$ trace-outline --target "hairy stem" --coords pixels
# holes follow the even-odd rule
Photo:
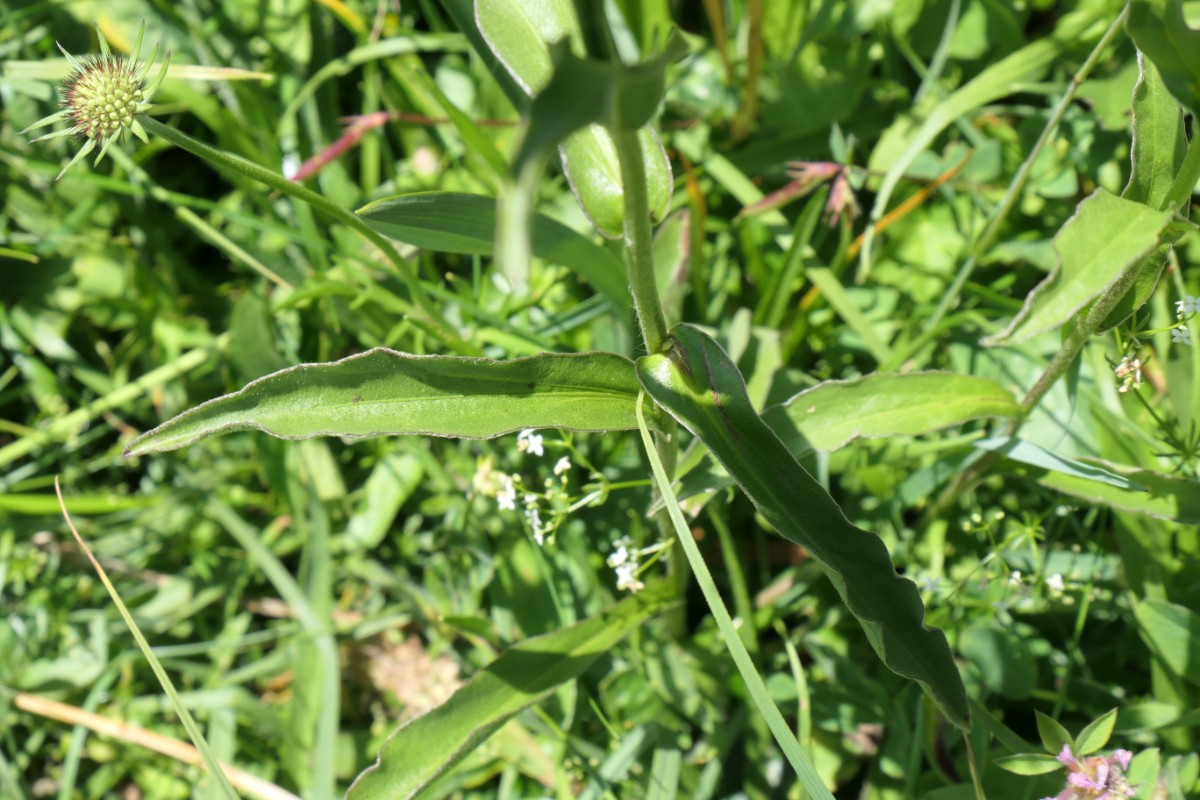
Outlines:
[[[636,131],[613,128],[611,133],[620,163],[624,205],[624,239],[628,262],[630,287],[641,333],[648,353],[657,353],[666,337],[666,324],[656,284],[651,246],[650,212],[643,159]]]

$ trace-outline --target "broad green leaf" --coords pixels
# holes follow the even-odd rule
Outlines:
[[[807,549],[820,564],[853,614],[857,617],[876,652],[890,669],[921,684],[953,725],[969,730],[970,714],[965,690],[943,632],[924,625],[924,608],[914,582],[898,576],[880,537],[851,525],[828,493],[807,473],[751,405],[742,377],[734,364],[716,342],[693,326],[681,325],[672,330],[663,352],[638,359],[637,374],[648,394],[706,445],[780,534]]]
[[[475,676],[442,705],[399,728],[382,746],[377,763],[360,774],[347,793],[347,800],[395,800],[412,797],[463,758],[511,717],[547,696],[560,685],[579,676],[597,658],[608,653],[626,635],[666,608],[673,600],[673,593],[665,583],[657,583],[626,599],[601,614],[552,633],[530,638],[512,647]]]
[[[1145,492],[1149,490],[1122,475],[1093,464],[1057,455],[1031,442],[1013,437],[1000,436],[977,441],[973,443],[976,448],[1000,454],[1011,460],[1042,469],[1058,472],[1073,477],[1104,483],[1120,489]]]
[[[553,65],[549,45],[566,40],[574,53],[582,57],[586,52],[578,17],[572,0],[475,0],[475,19],[479,30],[491,51],[528,95],[533,96],[542,90],[551,80]]]
[[[1113,708],[1084,727],[1076,739],[1074,751],[1076,756],[1090,755],[1097,752],[1106,746],[1112,734],[1117,719],[1117,709]]]
[[[180,448],[212,434],[241,430],[259,430],[288,440],[327,435],[350,437],[408,434],[469,438],[489,438],[527,428],[560,428],[595,431],[637,428],[634,405],[640,389],[630,360],[611,353],[558,354],[548,353],[510,361],[442,356],[416,356],[379,348],[335,362],[291,367],[247,384],[243,389],[195,407],[132,441],[124,455],[131,456]]]
[[[1200,685],[1200,615],[1186,607],[1156,599],[1149,599],[1137,603],[1134,610],[1140,634],[1152,653],[1156,655],[1173,674],[1193,684]]]
[[[1152,60],[1161,72],[1166,85],[1180,102],[1196,113],[1200,113],[1200,32],[1189,27],[1184,17],[1182,0],[1133,0],[1130,5],[1127,27],[1138,49]]]
[[[1133,112],[1132,134],[1131,176],[1121,196],[1126,199],[1144,203],[1154,209],[1162,209],[1167,200],[1170,189],[1186,155],[1187,147],[1183,112],[1177,101],[1171,96],[1154,62],[1143,53],[1138,52],[1139,79],[1134,89],[1132,104]]]
[[[1026,700],[1037,687],[1038,677],[1037,661],[1027,640],[1012,631],[1002,630],[987,624],[970,626],[959,636],[957,649],[965,660],[972,664],[987,690],[1012,700]]]
[[[1056,269],[1029,294],[1022,309],[1004,332],[983,340],[988,346],[1025,340],[1060,326],[1099,295],[1125,272],[1153,252],[1173,215],[1168,211],[1158,211],[1138,202],[1117,197],[1103,189],[1098,189],[1077,206],[1076,212],[1056,234],[1054,245],[1059,260]]]
[[[428,192],[389,197],[371,203],[355,212],[374,229],[389,238],[429,250],[484,256],[492,256],[495,240],[496,216],[496,200],[487,196],[453,192]],[[547,216],[534,213],[531,218],[532,254],[549,262],[572,268],[628,318],[631,308],[624,263],[615,255],[578,232]]]
[[[1019,406],[1010,391],[991,379],[944,372],[925,372],[905,374],[879,373],[855,380],[825,382],[797,394],[784,403],[766,409],[762,417],[795,456],[813,450],[834,451],[857,438],[874,438],[897,435],[919,435],[986,417],[1014,418],[1019,415]]]
[[[562,166],[572,191],[584,212],[600,233],[611,238],[619,237],[623,231],[624,208],[622,182],[614,145],[607,131],[598,125],[591,125],[569,136],[560,147]],[[667,213],[673,186],[672,171],[659,137],[651,128],[640,130],[638,136],[642,151],[652,221],[660,221]]]
[[[1064,767],[1054,756],[1042,754],[1015,754],[994,759],[994,763],[1001,768],[1018,775],[1033,776],[1049,773]]]
[[[1036,722],[1041,742],[1049,753],[1058,754],[1064,745],[1073,744],[1073,738],[1064,726],[1044,713],[1035,710]]]
[[[1132,169],[1130,179],[1121,196],[1126,199],[1141,202],[1154,209],[1167,208],[1169,193],[1184,161],[1187,149],[1182,109],[1167,89],[1154,63],[1138,52],[1139,78],[1133,92],[1133,118]],[[1144,305],[1153,292],[1165,267],[1170,248],[1170,244],[1161,244],[1141,263],[1135,283],[1105,320],[1101,330],[1107,330],[1119,324]]]
[[[1092,503],[1189,525],[1200,525],[1200,482],[1165,475],[1148,470],[1136,469],[1095,459],[1088,459],[1087,463],[1121,475],[1145,490],[1125,489],[1090,479],[1055,471],[1042,472],[1034,476],[1039,484]]]

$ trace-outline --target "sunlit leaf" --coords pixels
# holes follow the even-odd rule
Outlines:
[[[897,574],[881,538],[850,523],[827,492],[808,474],[752,407],[740,372],[716,342],[697,328],[682,324],[671,331],[665,351],[638,359],[637,374],[648,394],[706,445],[780,534],[807,549],[819,563],[863,629],[878,655],[892,670],[921,684],[951,722],[964,729],[970,728],[970,714],[962,681],[943,632],[924,625],[924,608],[915,584]]]
[[[134,440],[126,450],[127,457],[179,448],[213,434],[241,430],[259,430],[282,438],[299,439],[327,435],[354,437],[393,434],[415,434],[468,438],[488,438],[527,428],[559,428],[594,431],[636,428],[635,403],[639,388],[630,360],[611,353],[560,354],[546,353],[512,361],[438,356],[416,356],[379,348],[332,363],[297,365],[252,382],[239,391],[197,406]]]

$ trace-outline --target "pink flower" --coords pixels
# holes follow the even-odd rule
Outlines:
[[[1056,759],[1068,768],[1067,784],[1061,792],[1053,798],[1044,798],[1044,800],[1115,800],[1134,796],[1135,792],[1125,778],[1124,771],[1128,768],[1132,754],[1128,750],[1118,749],[1109,757],[1091,756],[1081,761],[1074,755],[1069,744],[1065,744]]]

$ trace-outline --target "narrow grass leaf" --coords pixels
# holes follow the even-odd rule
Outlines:
[[[1097,459],[1089,459],[1086,463],[1119,475],[1141,488],[1135,490],[1060,471],[1038,471],[1031,474],[1041,485],[1096,504],[1187,525],[1200,525],[1200,482],[1166,475],[1148,470],[1136,469]]]
[[[816,800],[833,800],[832,796],[771,698],[765,684],[736,628],[675,497],[671,484],[643,416],[639,399],[637,410],[641,437],[654,478],[679,541],[700,589],[725,643],[755,705],[804,788]]]
[[[1036,335],[1059,327],[1116,281],[1122,274],[1154,251],[1173,214],[1168,211],[1159,211],[1141,203],[1115,196],[1103,189],[1099,189],[1079,204],[1075,213],[1058,232],[1053,242],[1059,262],[1053,272],[1028,295],[1024,306],[1006,330],[983,341],[986,346],[1022,342]]]
[[[994,437],[973,442],[975,447],[982,450],[999,453],[1009,459],[1038,468],[1062,473],[1069,476],[1104,483],[1117,488],[1131,491],[1150,492],[1147,488],[1122,475],[1094,464],[1057,455],[1031,442],[1013,437]]]
[[[127,457],[179,448],[213,434],[239,430],[259,430],[288,440],[327,435],[351,437],[412,434],[465,438],[490,438],[527,428],[563,428],[588,432],[636,428],[634,404],[639,388],[631,361],[614,353],[544,354],[505,362],[479,358],[407,355],[382,347],[334,363],[298,365],[256,380],[240,390],[197,406],[135,439],[124,452]]]
[[[850,523],[827,492],[802,467],[751,405],[741,374],[718,344],[695,327],[679,324],[668,338],[667,351],[638,359],[637,372],[643,386],[655,401],[707,445],[768,521],[782,536],[805,547],[818,561],[861,626],[880,658],[891,670],[922,685],[949,721],[964,730],[970,729],[970,713],[964,686],[943,632],[924,625],[924,607],[915,583],[897,574],[881,538]]]
[[[890,346],[879,337],[872,324],[862,312],[833,272],[825,267],[814,267],[807,270],[805,274],[822,293],[836,312],[859,337],[870,354],[878,362],[882,363],[890,360],[892,353]]]
[[[207,770],[228,800],[239,800],[237,795],[193,718],[177,692],[170,678],[155,655],[140,629],[101,565],[75,527],[67,510],[57,475],[54,484],[61,512],[78,544],[91,563],[107,592],[114,603],[167,696],[175,713],[199,752]]]
[[[428,192],[389,197],[371,203],[355,212],[373,229],[389,238],[429,250],[474,255],[489,256],[493,254],[496,236],[496,198],[456,192]],[[533,254],[549,262],[568,267],[585,279],[627,318],[630,314],[630,302],[624,263],[613,253],[582,234],[545,215],[533,213],[531,217],[531,244]]]
[[[763,418],[796,457],[812,450],[833,451],[858,438],[875,438],[899,435],[921,435],[981,418],[1016,418],[1019,414],[1019,405],[1010,391],[992,379],[946,372],[924,372],[904,374],[878,373],[854,380],[824,382],[799,393],[784,403],[765,409]]]
[[[630,632],[672,604],[674,595],[666,583],[656,583],[616,604],[607,612],[545,635],[527,639],[506,651],[440,706],[399,728],[382,746],[377,762],[358,776],[347,794],[347,800],[394,800],[412,797],[456,764],[511,717],[550,694],[562,684],[577,677],[599,657],[606,654]]]

